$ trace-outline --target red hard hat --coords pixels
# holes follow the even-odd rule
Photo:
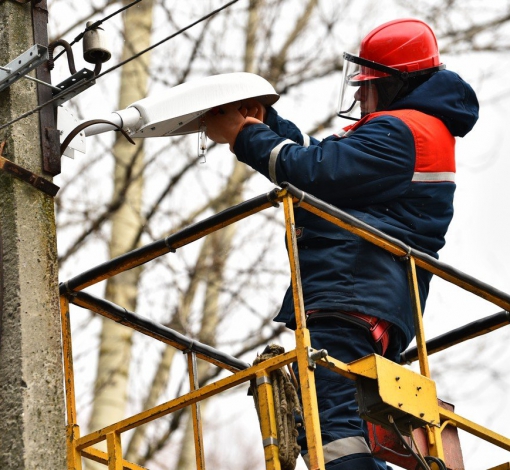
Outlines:
[[[361,43],[359,57],[380,64],[396,69],[402,72],[414,72],[439,66],[441,65],[436,37],[431,28],[425,22],[415,19],[398,19],[386,23],[376,28],[365,37]],[[371,68],[365,72],[362,66],[361,74],[355,79],[359,81],[387,76],[388,74]]]

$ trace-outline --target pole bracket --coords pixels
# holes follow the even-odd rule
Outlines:
[[[53,87],[53,98],[57,98],[53,105],[55,107],[59,106],[95,84],[95,80],[93,80],[94,72],[84,67],[83,69],[75,73],[62,82]],[[72,87],[72,91],[66,91]]]
[[[19,79],[22,78],[44,62],[48,60],[48,48],[39,44],[36,44],[10,62],[5,66],[0,67],[0,91],[2,91],[10,86]]]
[[[3,149],[5,145],[5,141],[0,144],[0,169],[25,182],[44,193],[52,197],[55,197],[60,188],[56,185],[42,177],[14,163],[2,156]]]

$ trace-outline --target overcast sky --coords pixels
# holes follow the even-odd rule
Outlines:
[[[473,131],[457,143],[457,190],[455,200],[455,216],[447,236],[447,245],[440,253],[441,260],[480,280],[506,292],[510,291],[510,250],[508,241],[510,188],[508,181],[510,173],[510,133],[508,129],[508,113],[510,102],[510,56],[473,55],[459,58],[446,55],[442,57],[448,68],[457,72],[472,85],[478,95],[481,104],[480,119]],[[482,338],[451,349],[432,358],[432,372],[438,374],[438,395],[454,402],[458,413],[503,434],[509,435],[510,406],[506,397],[510,384],[508,336],[510,329],[506,328]],[[426,309],[425,324],[427,336],[432,337],[481,317],[500,312],[500,308],[439,280],[434,280]],[[311,127],[324,114],[324,110],[336,106],[340,76],[318,82],[317,86],[302,94],[298,90],[283,97],[275,106],[282,115],[291,119],[304,129]],[[463,435],[465,461],[467,470],[479,470],[500,464],[509,460],[509,453]],[[377,19],[380,23],[394,18],[395,13],[381,8]],[[271,185],[261,177],[253,184],[263,192]],[[104,103],[94,103],[94,93],[88,91],[86,99],[97,107],[104,107]],[[461,375],[456,375],[456,365],[470,363],[469,373],[463,367]],[[348,123],[338,118],[338,128]],[[445,377],[447,364],[451,375],[449,379]],[[509,3],[500,0],[501,9]],[[364,8],[365,1],[359,1],[360,9]],[[497,7],[498,2],[491,2],[491,7]],[[366,32],[376,25],[369,24]]]

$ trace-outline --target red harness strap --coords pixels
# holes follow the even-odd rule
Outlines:
[[[358,325],[368,330],[377,347],[380,351],[380,355],[384,355],[389,345],[390,337],[389,330],[392,324],[388,321],[371,316],[355,312],[332,311],[320,310],[310,310],[305,313],[310,318],[311,314],[315,318],[319,318],[333,317],[340,318],[344,320]]]

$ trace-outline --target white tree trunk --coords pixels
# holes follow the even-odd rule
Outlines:
[[[90,430],[96,430],[123,418],[125,413],[131,353],[132,330],[109,320],[104,318],[101,338],[93,408],[89,425]],[[112,218],[112,228],[110,244],[110,257],[113,258],[133,249],[142,223],[141,210],[143,183],[142,175],[144,154],[140,143],[133,147],[121,136],[117,140],[114,147],[115,168],[113,200],[124,191],[124,200]],[[125,11],[124,24],[125,41],[123,51],[123,60],[150,45],[150,35],[152,24],[152,0],[146,0]],[[148,77],[148,57],[147,53],[136,60],[125,65],[122,70],[119,104],[119,110],[124,108],[135,101],[145,97]],[[140,269],[134,269],[111,278],[107,284],[106,299],[135,312]],[[102,470],[103,466],[87,460],[87,468]]]

